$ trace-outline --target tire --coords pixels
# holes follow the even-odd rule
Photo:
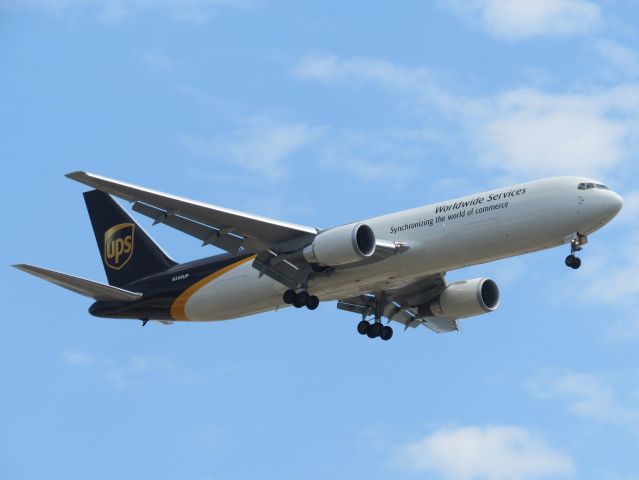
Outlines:
[[[380,336],[382,332],[383,328],[382,324],[378,322],[375,322],[370,326],[368,334],[369,338],[375,338]]]
[[[303,291],[301,292],[296,294],[293,304],[296,308],[301,308],[305,306],[309,296],[307,292]]]
[[[296,294],[294,290],[288,289],[283,295],[283,301],[287,304],[289,305],[293,304],[294,300],[295,300]]]
[[[368,321],[364,320],[363,320],[358,323],[357,328],[358,333],[362,335],[366,335],[369,332],[371,325]]]
[[[386,341],[391,339],[393,335],[393,329],[389,326],[384,326],[382,329],[380,336],[382,340]]]
[[[574,268],[573,266],[576,258],[574,255],[570,255],[566,257],[565,262],[566,266],[571,267],[569,268]]]
[[[310,295],[307,300],[306,303],[306,307],[310,310],[314,310],[319,307],[320,301],[318,297],[314,295]]]
[[[575,269],[579,269],[581,265],[581,259],[577,257],[574,257],[573,263],[571,266],[571,268]]]

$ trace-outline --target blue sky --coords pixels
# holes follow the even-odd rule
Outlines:
[[[3,190],[2,284],[7,295],[0,347],[0,479],[171,478],[204,479],[305,478],[489,479],[639,479],[639,316],[639,222],[639,3],[635,0],[535,0],[462,0],[376,4],[370,2],[233,0],[0,0],[0,156],[4,170]],[[105,279],[81,196],[82,188],[62,176],[78,168],[208,202],[304,224],[326,227],[543,176],[579,174],[598,176],[625,197],[625,210],[608,227],[592,236],[579,271],[565,268],[562,248],[449,273],[450,280],[489,275],[499,283],[504,300],[496,313],[463,321],[461,334],[436,335],[426,329],[397,333],[391,342],[368,341],[355,333],[357,319],[327,303],[314,312],[285,310],[230,322],[164,325],[90,318],[89,301],[7,267],[13,263],[28,262],[101,281]],[[216,251],[161,225],[150,232],[173,257],[184,262]]]

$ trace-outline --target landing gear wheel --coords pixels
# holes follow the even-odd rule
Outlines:
[[[306,291],[302,291],[302,292],[297,293],[293,302],[293,305],[297,308],[301,308],[305,306],[306,306],[309,296],[309,295]]]
[[[371,325],[366,335],[370,338],[375,338],[380,336],[382,332],[383,328],[382,324],[378,322],[376,322]]]
[[[369,331],[371,327],[371,325],[368,321],[364,320],[363,320],[358,323],[357,328],[358,333],[362,335],[366,335]]]
[[[380,334],[380,338],[385,341],[386,341],[391,339],[393,335],[393,331],[391,327],[389,326],[383,326]]]
[[[294,303],[296,296],[296,294],[294,290],[288,289],[283,295],[283,300],[286,304],[290,305]]]
[[[320,301],[318,297],[314,295],[310,295],[307,300],[306,303],[306,307],[310,310],[315,310],[319,305]]]
[[[573,269],[577,269],[580,268],[581,264],[581,259],[572,254],[565,258],[565,264],[569,267]]]

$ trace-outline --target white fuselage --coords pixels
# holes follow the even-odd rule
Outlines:
[[[341,268],[311,280],[307,289],[322,300],[333,300],[400,287],[426,276],[557,246],[567,242],[567,237],[576,232],[587,235],[599,229],[614,217],[621,207],[621,197],[612,191],[604,189],[579,190],[578,185],[583,182],[599,183],[580,177],[556,177],[520,184],[378,217],[362,221],[373,229],[376,238],[405,244],[409,249],[380,261],[350,268]],[[266,276],[261,276],[247,261],[193,292],[185,305],[185,315],[188,320],[197,321],[221,320],[239,317],[287,306],[281,298],[286,287]]]

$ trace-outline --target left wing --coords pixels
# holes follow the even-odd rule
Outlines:
[[[438,298],[447,285],[444,274],[438,274],[429,276],[400,288],[340,300],[337,305],[338,309],[360,314],[363,319],[371,315],[378,319],[385,318],[389,321],[395,321],[404,325],[406,329],[410,327],[415,328],[420,325],[424,325],[437,333],[441,333],[460,330],[456,320],[433,315],[428,304]]]
[[[252,265],[262,274],[270,277],[292,289],[307,285],[310,277],[328,273],[333,268],[349,268],[383,260],[392,255],[401,253],[407,249],[407,245],[374,238],[375,243],[373,253],[354,260],[343,267],[341,263],[325,266],[319,270],[312,268],[311,260],[306,259],[303,249],[313,243],[318,236],[324,232],[316,228],[284,222],[183,198],[86,172],[78,171],[67,174],[67,177],[104,192],[134,203],[133,210],[153,219],[155,224],[162,223],[201,240],[204,245],[213,245],[234,254],[243,248],[257,255]],[[347,232],[345,240],[349,245],[352,241],[351,232]]]
[[[294,224],[229,209],[168,194],[86,172],[79,171],[66,174],[68,178],[134,203],[133,210],[154,219],[155,223],[163,223],[202,240],[206,244],[212,244],[235,254],[241,247],[255,253],[284,244],[293,243],[302,245],[311,241],[319,233],[316,228]]]

